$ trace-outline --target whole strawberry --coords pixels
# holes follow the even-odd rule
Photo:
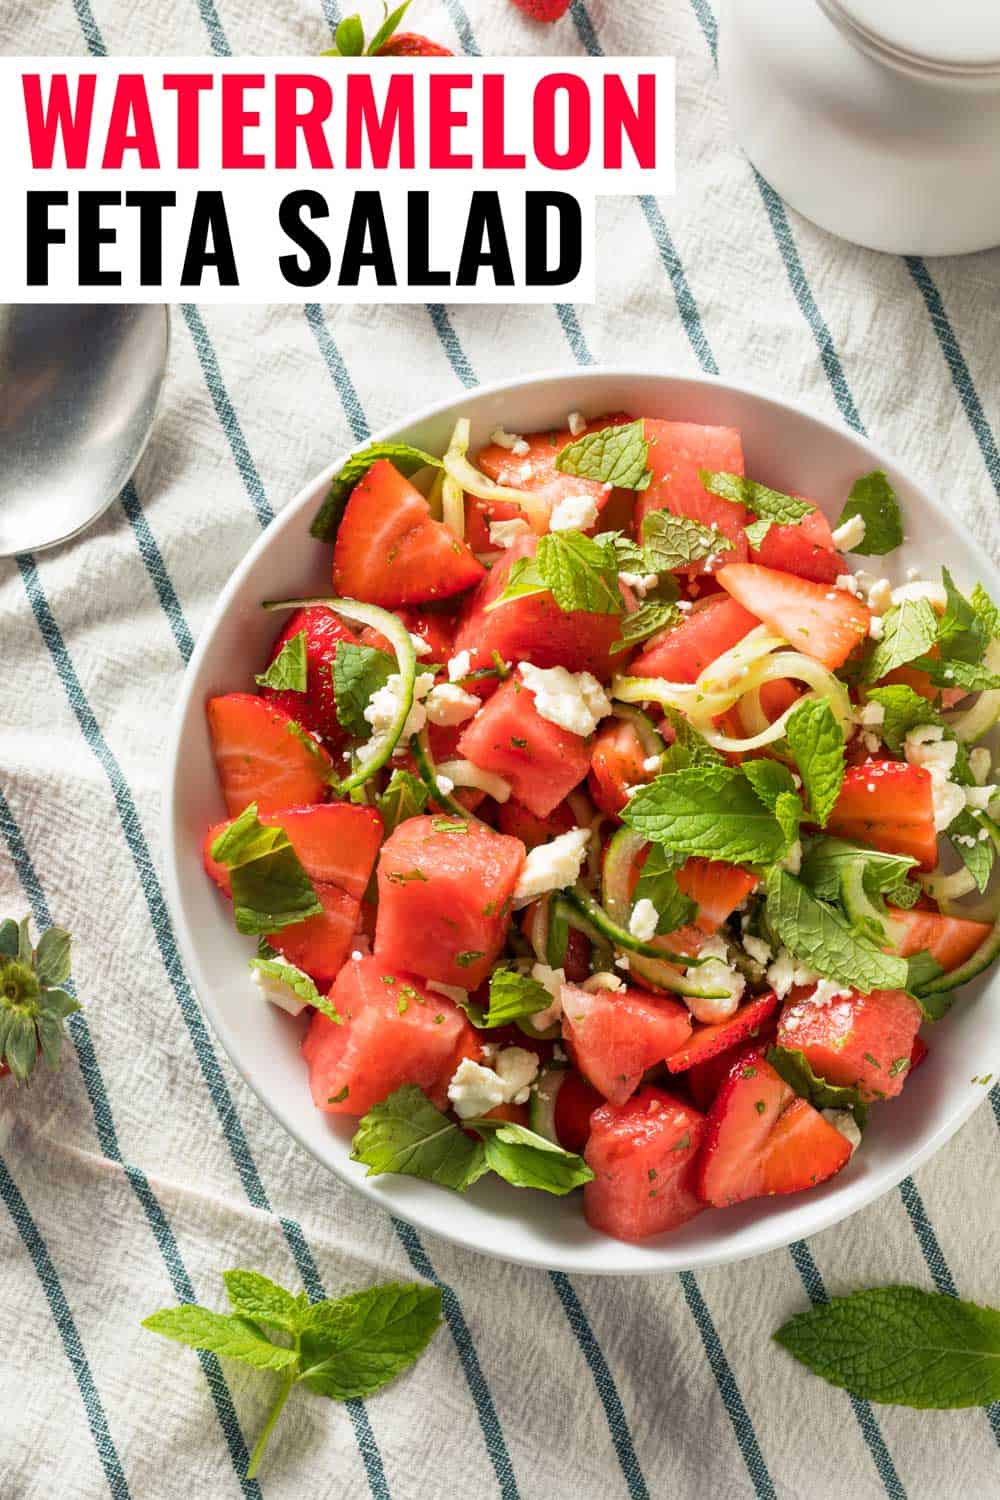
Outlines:
[[[26,916],[19,924],[10,918],[0,923],[0,1075],[9,1070],[16,1082],[25,1082],[34,1070],[40,1053],[51,1067],[57,1066],[61,1047],[63,1021],[80,1006],[61,986],[70,975],[70,934],[58,928],[50,928],[41,935],[36,949],[32,947],[29,930],[29,920]]]
[[[390,37],[377,51],[378,56],[454,56],[453,51],[418,34],[410,33],[399,33]]]
[[[337,27],[335,38],[336,45],[322,54],[342,57],[373,56],[453,56],[451,50],[419,34],[413,33],[399,33],[397,29],[411,0],[405,0],[391,15],[385,6],[383,22],[366,46],[363,26],[360,16],[356,14],[344,18]]]
[[[554,22],[564,15],[569,7],[570,0],[513,0],[514,4],[525,14],[533,20],[548,23]]]

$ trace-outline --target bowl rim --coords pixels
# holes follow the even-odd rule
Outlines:
[[[781,1219],[761,1220],[760,1241],[751,1247],[728,1245],[723,1237],[709,1255],[696,1254],[689,1264],[660,1264],[661,1236],[648,1245],[620,1242],[608,1236],[608,1263],[582,1266],[557,1255],[547,1259],[519,1248],[474,1242],[466,1234],[425,1217],[419,1204],[407,1204],[405,1213],[388,1202],[382,1178],[359,1175],[317,1153],[285,1110],[268,1097],[263,1083],[242,1065],[226,1019],[216,1013],[184,915],[175,831],[177,769],[186,714],[200,667],[217,629],[256,560],[319,494],[352,455],[377,442],[391,441],[410,428],[460,408],[463,402],[527,390],[557,380],[579,386],[604,378],[667,380],[722,389],[796,414],[866,449],[879,467],[895,471],[949,531],[965,527],[882,446],[838,419],[828,417],[799,400],[780,396],[757,384],[706,373],[653,365],[594,364],[551,367],[522,376],[477,385],[406,414],[348,448],[301,487],[268,524],[234,568],[204,620],[174,703],[166,744],[160,826],[167,905],[184,966],[202,1010],[235,1069],[279,1125],[322,1167],[381,1209],[452,1245],[510,1264],[574,1274],[648,1276],[729,1265],[774,1252],[837,1225],[885,1195],[939,1151],[989,1096],[986,1087],[967,1094],[926,1141],[852,1184],[853,1194],[814,1198],[804,1194],[798,1206],[799,1222],[791,1233]],[[649,1263],[615,1263],[615,1250],[649,1253]],[[983,572],[994,573],[992,560],[985,557]]]

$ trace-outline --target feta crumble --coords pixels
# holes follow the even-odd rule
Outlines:
[[[904,746],[905,759],[910,764],[923,767],[931,775],[935,827],[936,831],[943,831],[966,807],[965,789],[949,779],[955,765],[958,749],[956,741],[944,739],[944,729],[937,725],[921,725],[913,728],[906,735]]]
[[[376,690],[365,709],[362,717],[372,726],[374,740],[387,735],[398,713],[400,700],[405,684],[402,674],[394,673],[388,679],[384,686]],[[428,717],[424,702],[434,685],[434,673],[418,673],[415,680],[412,704],[400,736],[400,743],[405,743],[409,738],[423,729]]]
[[[773,957],[772,951],[768,943],[761,938],[752,934],[744,933],[742,940],[742,946],[748,956],[763,967],[766,967]]]
[[[882,640],[884,635],[884,620],[882,616],[872,613],[870,616],[868,626],[868,635],[870,639],[877,641]]]
[[[864,541],[866,527],[865,519],[860,515],[854,515],[832,532],[832,538],[835,548],[842,552],[852,552]]]
[[[992,756],[988,747],[980,746],[969,752],[968,758],[970,771],[977,785],[982,786],[986,783],[992,768]]]
[[[563,968],[553,968],[545,964],[536,962],[531,969],[531,976],[546,989],[552,998],[552,1003],[542,1011],[534,1013],[530,1018],[530,1023],[539,1031],[544,1031],[553,1025],[560,1019],[562,1012],[561,986],[565,983],[565,972]]]
[[[728,964],[728,950],[725,941],[717,936],[709,939],[700,948],[698,956],[709,961],[691,971],[698,984],[725,991],[723,996],[716,998],[685,997],[688,1007],[695,1019],[710,1024],[724,1020],[735,1011],[746,986],[745,976]]]
[[[591,673],[583,672],[574,674],[559,666],[548,669],[539,668],[527,663],[520,663],[521,678],[534,696],[534,707],[541,717],[581,737],[586,737],[593,733],[599,721],[611,712],[611,704],[599,682]]]
[[[588,977],[580,987],[585,991],[589,993],[602,990],[613,992],[623,992],[627,987],[623,980],[616,975],[605,971],[601,971]]]
[[[656,755],[652,755],[643,760],[643,771],[649,774],[654,774],[659,770],[661,762],[660,756]]]
[[[858,717],[861,724],[867,727],[876,727],[885,723],[885,708],[883,704],[878,702],[871,702],[865,704],[861,709]]]
[[[509,548],[521,538],[531,534],[531,529],[526,521],[520,518],[490,522],[489,527],[489,540],[493,546],[505,549]]]
[[[847,1140],[851,1147],[852,1154],[861,1143],[862,1135],[851,1111],[843,1110],[828,1109],[821,1111],[823,1119],[835,1129]]]
[[[514,1046],[502,1049],[496,1057],[494,1066],[504,1088],[504,1101],[522,1105],[528,1101],[530,1086],[539,1072],[539,1059],[536,1053],[527,1049]]]
[[[632,936],[644,942],[651,941],[656,934],[659,918],[659,914],[652,901],[647,898],[642,898],[635,905],[631,913],[629,923],[629,931]]]
[[[265,974],[260,968],[254,967],[251,971],[251,980],[261,998],[294,1016],[299,1015],[307,1003],[284,980]]]
[[[438,773],[435,778],[436,786],[440,795],[449,797],[455,788],[455,783],[451,778],[445,775]]]
[[[657,586],[659,579],[657,573],[652,573],[644,575],[622,570],[618,575],[620,584],[634,591],[640,598],[644,598],[651,590]]]
[[[987,785],[964,787],[964,791],[967,807],[974,811],[988,811],[990,803],[996,795],[997,791],[996,785]]]
[[[867,589],[867,603],[874,616],[883,616],[892,604],[892,586],[888,578],[883,577],[873,581]]]
[[[590,837],[590,829],[576,828],[528,852],[514,892],[514,907],[522,907],[548,891],[562,889],[576,882],[585,857]]]
[[[578,411],[573,411],[568,414],[567,423],[571,436],[576,437],[580,436],[587,426],[587,422],[583,414]]]
[[[586,531],[595,525],[598,515],[597,501],[591,496],[582,494],[566,496],[555,504],[550,515],[549,528],[551,532],[564,531]]]
[[[468,676],[472,670],[471,663],[471,653],[467,650],[463,650],[448,660],[447,667],[447,675],[450,683],[457,683]]]
[[[495,444],[506,449],[520,458],[530,453],[530,446],[524,438],[518,434],[507,432],[501,425],[491,432],[491,441]]]
[[[819,982],[819,976],[807,966],[801,963],[785,948],[781,948],[774,960],[767,969],[766,978],[769,985],[775,992],[779,999],[784,999],[792,988],[813,985]]]
[[[481,706],[481,699],[453,683],[449,682],[434,686],[427,697],[425,705],[426,717],[431,723],[440,726],[454,726],[463,722],[473,716]]]
[[[426,988],[442,995],[451,1000],[456,1004],[463,1006],[467,1004],[469,999],[469,991],[461,987],[434,980],[427,980]]]
[[[504,1102],[505,1086],[497,1072],[465,1057],[459,1065],[448,1086],[448,1098],[460,1119],[482,1116]]]
[[[946,592],[942,584],[928,581],[913,581],[900,586],[892,590],[891,601],[894,607],[903,603],[926,599],[936,608],[944,610],[947,603]]]
[[[425,657],[431,654],[432,650],[430,643],[420,636],[409,631],[410,638],[415,655],[419,658]]]

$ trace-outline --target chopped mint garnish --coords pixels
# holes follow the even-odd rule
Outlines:
[[[583,436],[560,451],[555,461],[556,468],[561,472],[600,483],[641,491],[649,486],[651,475],[648,465],[648,442],[644,435],[644,422],[640,419],[630,423],[607,427]]]

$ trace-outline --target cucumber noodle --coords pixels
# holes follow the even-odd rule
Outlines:
[[[512,504],[525,514],[534,530],[538,532],[548,530],[549,505],[542,497],[529,491],[511,488],[498,484],[473,466],[466,456],[469,440],[470,425],[468,419],[461,419],[457,424],[448,449],[443,460],[446,476],[443,494],[444,521],[458,537],[464,536],[464,509],[463,492],[483,500]],[[453,495],[454,513],[449,510],[449,494]]]

